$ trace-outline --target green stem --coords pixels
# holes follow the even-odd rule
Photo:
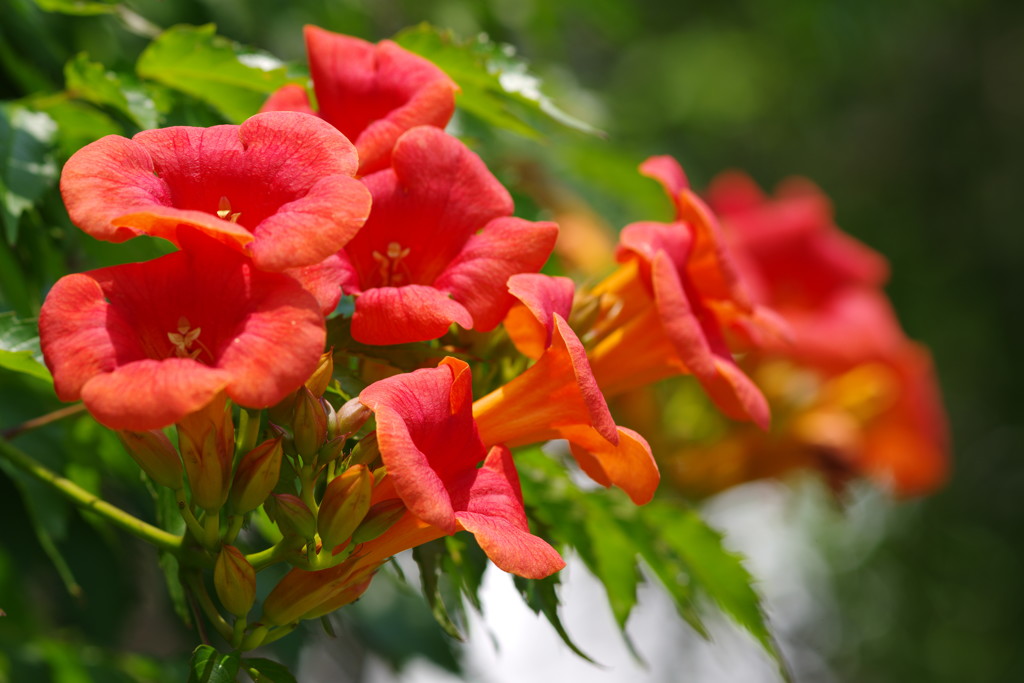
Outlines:
[[[289,634],[298,626],[298,622],[284,626],[277,627],[269,631],[260,644],[262,646],[269,644]]]
[[[219,511],[204,511],[203,527],[205,531],[201,540],[206,548],[212,551],[216,550],[219,544],[220,538],[220,518]]]
[[[227,529],[224,538],[224,543],[229,545],[233,544],[244,523],[245,515],[229,515],[227,521]]]
[[[184,490],[180,489],[175,492],[176,501],[179,511],[183,518],[189,531],[198,543],[203,543],[204,535],[203,528],[199,523],[192,511],[186,499]]]
[[[259,571],[264,568],[284,559],[289,554],[301,547],[304,543],[303,539],[293,536],[288,536],[276,544],[262,551],[246,555],[246,559],[252,566],[255,571]]]
[[[181,549],[182,538],[143,521],[87,491],[68,479],[50,470],[4,440],[0,438],[0,454],[23,471],[55,489],[77,506],[91,511],[113,524],[161,549],[177,553]]]
[[[62,408],[42,416],[33,418],[0,433],[0,438],[10,440],[23,433],[50,423],[79,413],[84,411],[85,407],[83,403],[76,403]]]
[[[240,455],[244,455],[253,449],[256,445],[258,439],[260,428],[260,411],[254,411],[244,408],[240,408],[238,436],[237,451]]]
[[[315,516],[319,510],[314,496],[318,475],[310,465],[303,465],[299,471],[300,487],[300,498]]]
[[[200,575],[189,571],[185,576],[186,583],[198,602],[208,620],[225,640],[230,643],[233,637],[233,629],[224,618],[214,604]]]

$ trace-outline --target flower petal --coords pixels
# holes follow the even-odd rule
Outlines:
[[[535,359],[539,358],[550,345],[554,328],[554,313],[558,314],[567,319],[571,311],[575,287],[571,278],[555,277],[534,273],[519,273],[508,278],[508,291],[521,302],[512,306],[505,319],[504,326],[517,349],[526,356]]]
[[[606,487],[613,485],[617,486],[627,493],[635,504],[644,505],[652,499],[660,481],[660,475],[649,444],[639,433],[624,427],[617,427],[619,438],[617,445],[611,443],[591,428],[572,427],[562,430],[564,437],[569,440],[571,452],[583,471],[593,480]]]
[[[558,227],[553,223],[536,223],[512,217],[490,221],[480,233],[472,235],[459,254],[436,280],[435,286],[451,293],[454,298],[465,306],[473,317],[475,330],[488,331],[497,326],[515,301],[507,289],[508,277],[520,273],[530,273],[538,271],[549,257],[557,238]]]
[[[351,330],[353,338],[360,343],[380,345],[394,344],[435,339],[443,335],[454,321],[465,329],[473,328],[473,319],[461,304],[453,300],[445,293],[431,287],[415,285],[400,287],[384,287],[368,289],[356,298]]]

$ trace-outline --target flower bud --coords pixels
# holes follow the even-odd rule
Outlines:
[[[305,383],[305,386],[313,396],[318,398],[322,397],[333,378],[333,348],[321,355],[317,368]]]
[[[326,440],[327,436],[327,418],[319,399],[312,394],[307,388],[303,387],[298,391],[292,422],[294,440],[296,449],[301,458],[307,461],[315,455]]]
[[[330,427],[332,437],[349,437],[360,429],[372,415],[372,411],[361,402],[358,397],[349,400],[337,410],[334,422]]]
[[[354,465],[330,481],[325,490],[318,514],[317,527],[325,549],[332,550],[349,539],[354,531],[360,524],[369,510],[372,491],[372,478],[366,465]]]
[[[305,539],[312,539],[316,532],[316,518],[312,512],[300,498],[290,494],[275,494],[269,499],[274,501],[272,516],[285,535],[296,535]]]
[[[330,462],[337,459],[343,454],[345,444],[347,440],[343,437],[339,437],[331,440],[323,445],[317,455],[317,462],[323,464]]]
[[[159,430],[153,430],[140,432],[124,430],[115,432],[129,454],[146,474],[158,484],[176,491],[183,487],[181,459],[177,451],[163,432]]]
[[[234,448],[233,426],[225,395],[221,394],[204,408],[183,418],[177,425],[181,457],[192,492],[192,500],[199,507],[208,511],[218,511],[227,499]]]
[[[405,504],[399,499],[390,499],[376,504],[371,507],[362,522],[352,535],[352,542],[356,545],[371,541],[379,537],[398,521],[406,512]]]
[[[372,463],[380,457],[380,451],[375,431],[363,437],[353,449],[349,459],[350,464],[363,464],[368,465]]]
[[[281,438],[267,440],[244,455],[238,464],[227,502],[234,514],[244,514],[259,507],[273,490],[279,479],[283,450]]]
[[[256,583],[255,570],[240,551],[234,546],[224,545],[217,557],[214,568],[214,585],[218,598],[226,610],[237,617],[242,617],[248,613],[255,601]]]

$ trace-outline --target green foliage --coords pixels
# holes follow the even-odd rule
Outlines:
[[[285,665],[265,658],[242,658],[241,667],[255,683],[296,683],[296,679]]]
[[[708,596],[740,625],[749,631],[773,658],[778,658],[752,577],[743,566],[741,557],[723,548],[721,535],[706,525],[696,512],[666,501],[655,501],[639,508],[632,505],[617,490],[585,492],[573,483],[565,466],[533,449],[517,454],[525,502],[545,532],[556,541],[575,550],[590,570],[604,585],[614,617],[624,635],[627,620],[636,602],[636,587],[641,578],[639,560],[643,560],[667,590],[680,614],[702,635],[707,635],[702,616],[706,608],[697,594]],[[551,605],[542,602],[546,616],[558,604],[552,591],[540,592]]]
[[[512,46],[495,43],[483,35],[464,41],[457,40],[450,31],[440,31],[426,24],[404,30],[395,37],[395,41],[407,49],[429,59],[445,71],[461,88],[457,102],[460,107],[499,129],[508,130],[530,138],[543,137],[538,128],[544,121],[552,121],[569,128],[590,134],[601,134],[596,129],[559,109],[549,97],[542,93],[540,79],[530,72],[525,61],[517,57]]]
[[[110,107],[127,117],[140,129],[156,128],[159,124],[159,112],[157,103],[153,93],[153,88],[130,82],[129,76],[115,73],[106,69],[103,65],[90,61],[86,54],[82,53],[66,64],[65,69],[66,86],[69,95],[83,99],[97,105]]]
[[[117,11],[120,5],[118,1],[92,0],[33,0],[42,9],[49,12],[56,12],[73,15],[85,16],[109,14]]]
[[[413,557],[419,566],[423,591],[436,621],[448,635],[459,640],[464,640],[462,633],[451,617],[442,595],[441,586],[442,568],[445,549],[443,538],[413,548]]]
[[[0,367],[9,370],[47,381],[52,383],[52,377],[44,364],[39,345],[38,331],[34,321],[21,321],[12,313],[0,313]]]
[[[52,146],[56,133],[56,123],[44,113],[31,111],[21,106],[10,104],[0,104],[0,221],[3,225],[5,238],[9,244],[15,244],[18,232],[18,223],[23,213],[31,207],[57,179],[57,167],[51,155]]]
[[[178,26],[168,29],[154,40],[140,56],[136,66],[139,76],[152,80],[191,96],[211,106],[231,123],[239,123],[257,112],[269,94],[289,82],[294,82],[283,63],[268,54],[245,48],[216,34],[214,25],[208,24],[203,26]]]
[[[234,653],[223,655],[214,648],[208,645],[201,645],[194,650],[189,666],[189,675],[187,683],[235,683],[241,664],[240,656]]]

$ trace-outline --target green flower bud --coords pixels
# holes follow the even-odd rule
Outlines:
[[[158,484],[176,491],[183,487],[181,459],[177,451],[163,432],[159,430],[153,430],[140,432],[124,430],[115,432],[130,455],[145,473]]]
[[[354,465],[330,481],[325,490],[318,514],[317,527],[325,549],[330,551],[347,541],[363,520],[369,510],[372,491],[372,478],[367,467],[363,465]]]
[[[257,508],[272,492],[279,479],[283,450],[281,438],[267,440],[244,455],[237,466],[232,487],[229,494],[228,503],[234,514],[244,514]]]
[[[230,408],[227,403],[225,394],[221,394],[205,407],[187,416],[177,423],[177,429],[182,462],[192,491],[192,500],[198,507],[211,512],[219,510],[226,500],[228,492],[234,451],[234,432]]]
[[[256,583],[255,570],[238,549],[229,545],[224,545],[217,557],[214,568],[214,587],[221,603],[229,612],[237,617],[243,617],[248,613],[255,601]]]
[[[377,460],[381,456],[375,431],[363,437],[353,449],[349,459],[350,464],[363,464],[368,465]]]
[[[361,402],[357,397],[348,401],[337,410],[334,421],[330,428],[334,437],[343,436],[347,438],[359,430],[372,415],[372,411]]]
[[[327,435],[327,417],[319,399],[312,394],[307,388],[303,387],[298,392],[292,423],[292,429],[297,453],[307,462],[312,459],[326,441]]]
[[[352,542],[356,545],[374,540],[383,534],[405,514],[406,508],[403,502],[399,499],[391,499],[375,504],[370,508],[363,521],[357,528],[352,536]]]
[[[285,535],[296,535],[305,539],[312,539],[316,532],[316,519],[313,513],[299,497],[289,494],[273,494],[269,500],[273,500],[272,516]]]
[[[317,462],[321,464],[325,464],[338,458],[343,454],[345,444],[347,440],[343,437],[338,437],[330,440],[322,446],[317,456]]]

